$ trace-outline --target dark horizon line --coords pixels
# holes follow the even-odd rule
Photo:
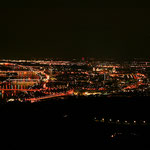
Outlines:
[[[84,60],[82,59],[87,60],[100,60],[98,59],[105,60],[120,60],[118,61],[123,60],[123,61],[128,60],[149,60],[150,58],[150,57],[104,57],[106,56],[102,57],[86,57],[88,56],[84,57],[85,56],[79,57],[69,57],[71,58],[67,57],[55,57],[57,56],[49,57],[42,57],[44,56],[38,57],[34,57],[30,56],[26,57],[12,57],[14,56],[10,57],[1,57],[0,55],[0,60],[4,60],[2,59],[7,60],[7,59],[14,60],[33,60],[31,59],[36,60],[47,60],[45,59],[50,60],[54,60],[52,59],[57,60]]]

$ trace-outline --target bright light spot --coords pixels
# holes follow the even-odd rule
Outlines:
[[[104,118],[103,117],[101,121],[104,122]]]
[[[112,133],[111,138],[114,138],[114,135]]]

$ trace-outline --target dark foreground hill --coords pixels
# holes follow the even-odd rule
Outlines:
[[[126,146],[129,145],[140,146],[144,147],[149,145],[150,141],[149,135],[150,133],[150,128],[149,124],[143,125],[129,125],[122,124],[120,125],[112,124],[108,122],[102,123],[98,123],[94,121],[94,117],[99,118],[103,117],[108,119],[110,118],[113,120],[127,120],[132,122],[134,120],[138,121],[145,120],[150,123],[150,99],[149,97],[120,98],[100,98],[71,97],[67,97],[63,99],[53,99],[35,103],[25,102],[24,103],[18,102],[11,102],[4,104],[0,104],[0,124],[1,132],[0,134],[2,138],[1,143],[2,146],[5,146],[5,149],[31,149],[41,148],[42,150],[46,149],[50,149],[53,147],[58,148],[58,147],[70,149],[75,148],[86,147],[90,147],[93,149],[97,147],[112,145],[122,145]],[[117,135],[114,139],[111,135],[116,135]]]

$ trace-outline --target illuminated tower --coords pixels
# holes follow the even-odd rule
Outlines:
[[[85,59],[86,58],[82,57],[82,61],[85,61]]]

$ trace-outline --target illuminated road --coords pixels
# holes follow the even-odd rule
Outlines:
[[[47,95],[42,97],[34,98],[26,99],[26,101],[36,102],[41,100],[46,99],[57,97],[66,96],[72,95],[74,91],[72,90],[70,91],[69,91],[65,93],[60,93],[51,95]]]

